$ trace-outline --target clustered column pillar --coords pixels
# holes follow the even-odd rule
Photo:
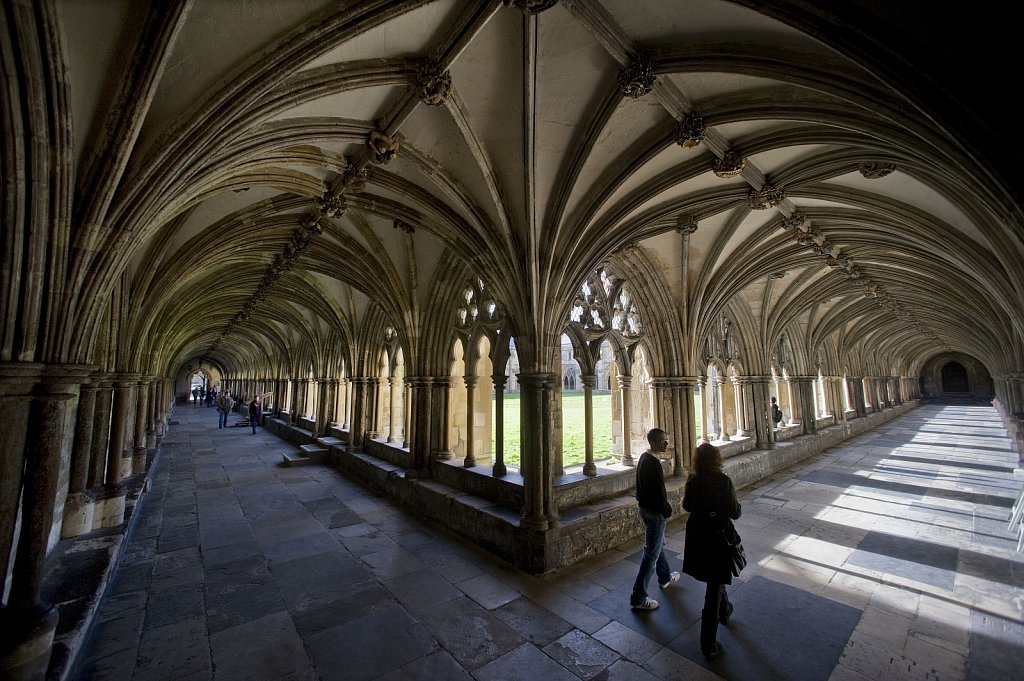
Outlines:
[[[683,377],[679,379],[678,392],[678,398],[680,427],[674,445],[676,449],[675,476],[681,476],[692,468],[693,456],[696,443],[696,433],[694,389],[699,379],[695,377]]]
[[[366,386],[368,379],[361,377],[353,377],[351,381],[353,395],[352,412],[352,417],[349,430],[350,436],[349,445],[352,451],[362,451],[365,433],[366,413]]]
[[[524,374],[518,376],[521,387],[521,399],[523,418],[521,431],[523,435],[522,467],[525,489],[525,497],[521,527],[536,531],[543,531],[549,529],[554,509],[550,509],[551,497],[551,468],[550,429],[548,403],[553,386],[560,378],[552,373]]]
[[[804,434],[815,434],[817,430],[815,407],[813,389],[813,382],[816,378],[812,376],[790,376],[790,386],[797,386],[799,407],[801,414],[801,420],[802,424],[801,432]]]
[[[431,392],[427,386],[425,377],[406,377],[406,388],[411,400],[410,404],[411,410],[407,411],[407,421],[406,432],[409,443],[412,465],[406,472],[406,478],[415,479],[426,477],[429,471],[430,460],[430,438]]]
[[[863,377],[850,377],[852,384],[852,396],[854,410],[858,418],[863,418],[867,416],[867,407],[866,403]]]
[[[450,390],[452,386],[452,379],[449,377],[427,378],[427,388],[433,393],[430,401],[431,407],[430,451],[437,460],[450,460],[454,454],[451,448],[450,438],[449,415]]]
[[[846,410],[844,387],[845,381],[843,377],[837,376],[831,376],[826,378],[826,384],[828,385],[831,396],[832,408],[833,415],[836,423],[842,423],[847,421]]]
[[[11,415],[28,428],[2,430],[0,458],[3,474],[0,484],[0,520],[6,536],[0,538],[4,559],[2,575],[9,575],[9,590],[5,605],[0,611],[0,671],[5,679],[24,681],[44,678],[59,617],[57,609],[41,597],[49,538],[53,525],[68,408],[72,408],[80,386],[92,368],[8,364],[0,367],[0,402],[21,413]],[[13,566],[6,563],[7,557],[13,555]],[[9,549],[15,540],[17,544],[16,552]]]
[[[770,411],[771,383],[772,376],[751,376],[750,380],[754,419],[755,439],[758,447],[762,449],[774,449],[776,445],[774,426]]]

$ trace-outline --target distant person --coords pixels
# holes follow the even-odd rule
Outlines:
[[[659,602],[647,596],[647,586],[652,572],[656,572],[660,588],[664,589],[680,578],[680,573],[671,571],[664,549],[664,539],[667,520],[672,515],[672,508],[668,501],[662,464],[657,455],[666,451],[669,441],[666,432],[658,427],[648,432],[649,449],[642,454],[636,465],[636,496],[638,503],[638,511],[645,528],[645,536],[642,559],[630,598],[631,608],[639,610],[652,610],[659,607]]]
[[[256,426],[261,425],[260,421],[261,417],[261,408],[258,396],[255,396],[249,403],[248,411],[250,423],[252,428],[252,433],[256,434]]]
[[[191,393],[193,397],[193,401],[198,404],[198,398],[199,392],[198,387],[194,387],[191,392]]]
[[[205,401],[205,406],[209,407],[212,405],[215,398],[216,391],[212,388],[206,392]]]
[[[728,599],[725,586],[732,583],[732,570],[721,531],[741,515],[741,506],[737,499],[733,481],[722,471],[722,458],[718,448],[705,442],[697,448],[694,458],[693,472],[686,482],[682,507],[690,514],[687,520],[684,543],[683,572],[706,584],[704,606],[701,614],[700,645],[702,653],[709,660],[724,653],[721,643],[717,639],[718,624],[727,625],[733,611],[733,606]]]
[[[228,424],[228,417],[233,406],[233,401],[229,391],[225,390],[222,394],[218,396],[217,407],[219,428],[225,428]]]
[[[779,428],[783,420],[784,416],[782,411],[778,405],[776,397],[772,396],[771,399],[771,406],[772,422],[775,429]]]

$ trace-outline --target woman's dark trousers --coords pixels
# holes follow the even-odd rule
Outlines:
[[[704,606],[701,615],[700,648],[703,654],[707,656],[716,650],[717,632],[719,621],[726,623],[731,615],[733,607],[728,598],[725,585],[712,582],[707,582]]]

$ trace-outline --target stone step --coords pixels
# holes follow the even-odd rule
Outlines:
[[[326,448],[337,445],[343,446],[346,444],[344,440],[335,437],[329,436],[317,438],[317,443]]]
[[[312,456],[320,454],[325,454],[328,452],[328,448],[319,444],[312,443],[302,445],[298,448],[308,456]]]
[[[301,452],[283,453],[283,465],[291,467],[296,466],[312,465],[320,463],[320,456],[309,456]]]

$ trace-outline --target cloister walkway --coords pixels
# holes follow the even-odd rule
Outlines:
[[[218,429],[213,409],[179,406],[155,463],[152,488],[140,502],[120,565],[111,579],[91,636],[70,676],[80,680],[338,680],[347,679],[532,681],[696,679],[838,681],[873,679],[1024,679],[1024,560],[1007,528],[1009,509],[1024,480],[995,410],[986,406],[926,405],[741,492],[744,513],[738,524],[751,563],[729,591],[737,610],[728,628],[719,629],[726,655],[707,663],[698,652],[698,629],[703,587],[687,577],[663,592],[651,583],[661,608],[639,614],[628,609],[628,594],[639,563],[640,540],[543,578],[526,575],[322,466],[282,467],[281,454],[294,448],[268,433],[239,428]],[[675,569],[679,566],[685,524],[678,517],[669,525],[668,546]]]

